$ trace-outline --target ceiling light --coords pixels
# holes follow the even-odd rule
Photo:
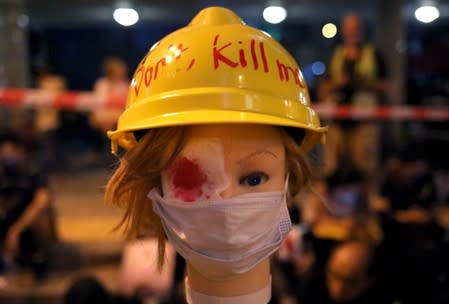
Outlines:
[[[113,17],[116,22],[124,26],[129,26],[133,25],[139,20],[139,16],[137,11],[135,9],[131,8],[118,8],[114,10]]]
[[[281,6],[269,6],[264,9],[263,14],[263,18],[268,22],[273,24],[277,24],[285,20],[286,16],[287,16],[287,12],[285,8]]]
[[[440,14],[438,8],[434,6],[429,5],[427,6],[422,6],[416,9],[415,14],[416,19],[421,22],[425,23],[429,23],[432,22],[438,18],[439,18]]]
[[[335,24],[331,23],[326,23],[322,28],[322,34],[324,37],[329,39],[334,37],[337,33],[337,28]]]

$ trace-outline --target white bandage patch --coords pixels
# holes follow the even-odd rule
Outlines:
[[[225,174],[223,145],[218,138],[191,138],[186,144],[180,153],[170,166],[162,172],[162,183],[163,195],[165,199],[181,202],[197,202],[215,200],[220,199],[220,193],[226,189],[229,185],[229,181]]]

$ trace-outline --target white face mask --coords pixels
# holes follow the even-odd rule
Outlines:
[[[213,280],[225,280],[250,270],[278,249],[283,238],[292,229],[286,203],[286,191],[249,193],[230,198],[192,204],[182,204],[161,198],[158,189],[154,189],[147,195],[153,202],[153,209],[161,218],[168,239],[176,250],[180,254],[202,275]]]

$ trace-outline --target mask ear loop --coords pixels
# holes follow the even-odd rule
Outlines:
[[[310,191],[317,197],[319,201],[333,217],[334,216],[337,214],[336,206],[332,206],[329,202],[329,200],[319,193],[311,186],[309,186]]]
[[[313,193],[317,197],[319,201],[326,209],[330,214],[334,216],[335,215],[337,214],[337,211],[334,205],[333,207],[326,198],[322,195],[316,191],[314,189],[312,186],[308,185],[308,189],[309,188],[311,193]],[[284,191],[285,195],[287,194],[288,190],[289,174],[287,174],[287,175],[284,187]]]

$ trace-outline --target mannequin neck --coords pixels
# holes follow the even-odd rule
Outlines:
[[[253,293],[263,289],[267,287],[271,280],[269,258],[267,258],[252,269],[229,280],[224,280],[217,281],[208,279],[195,270],[190,264],[187,264],[187,275],[189,287],[196,292],[211,296],[222,297],[231,297],[245,295]]]

